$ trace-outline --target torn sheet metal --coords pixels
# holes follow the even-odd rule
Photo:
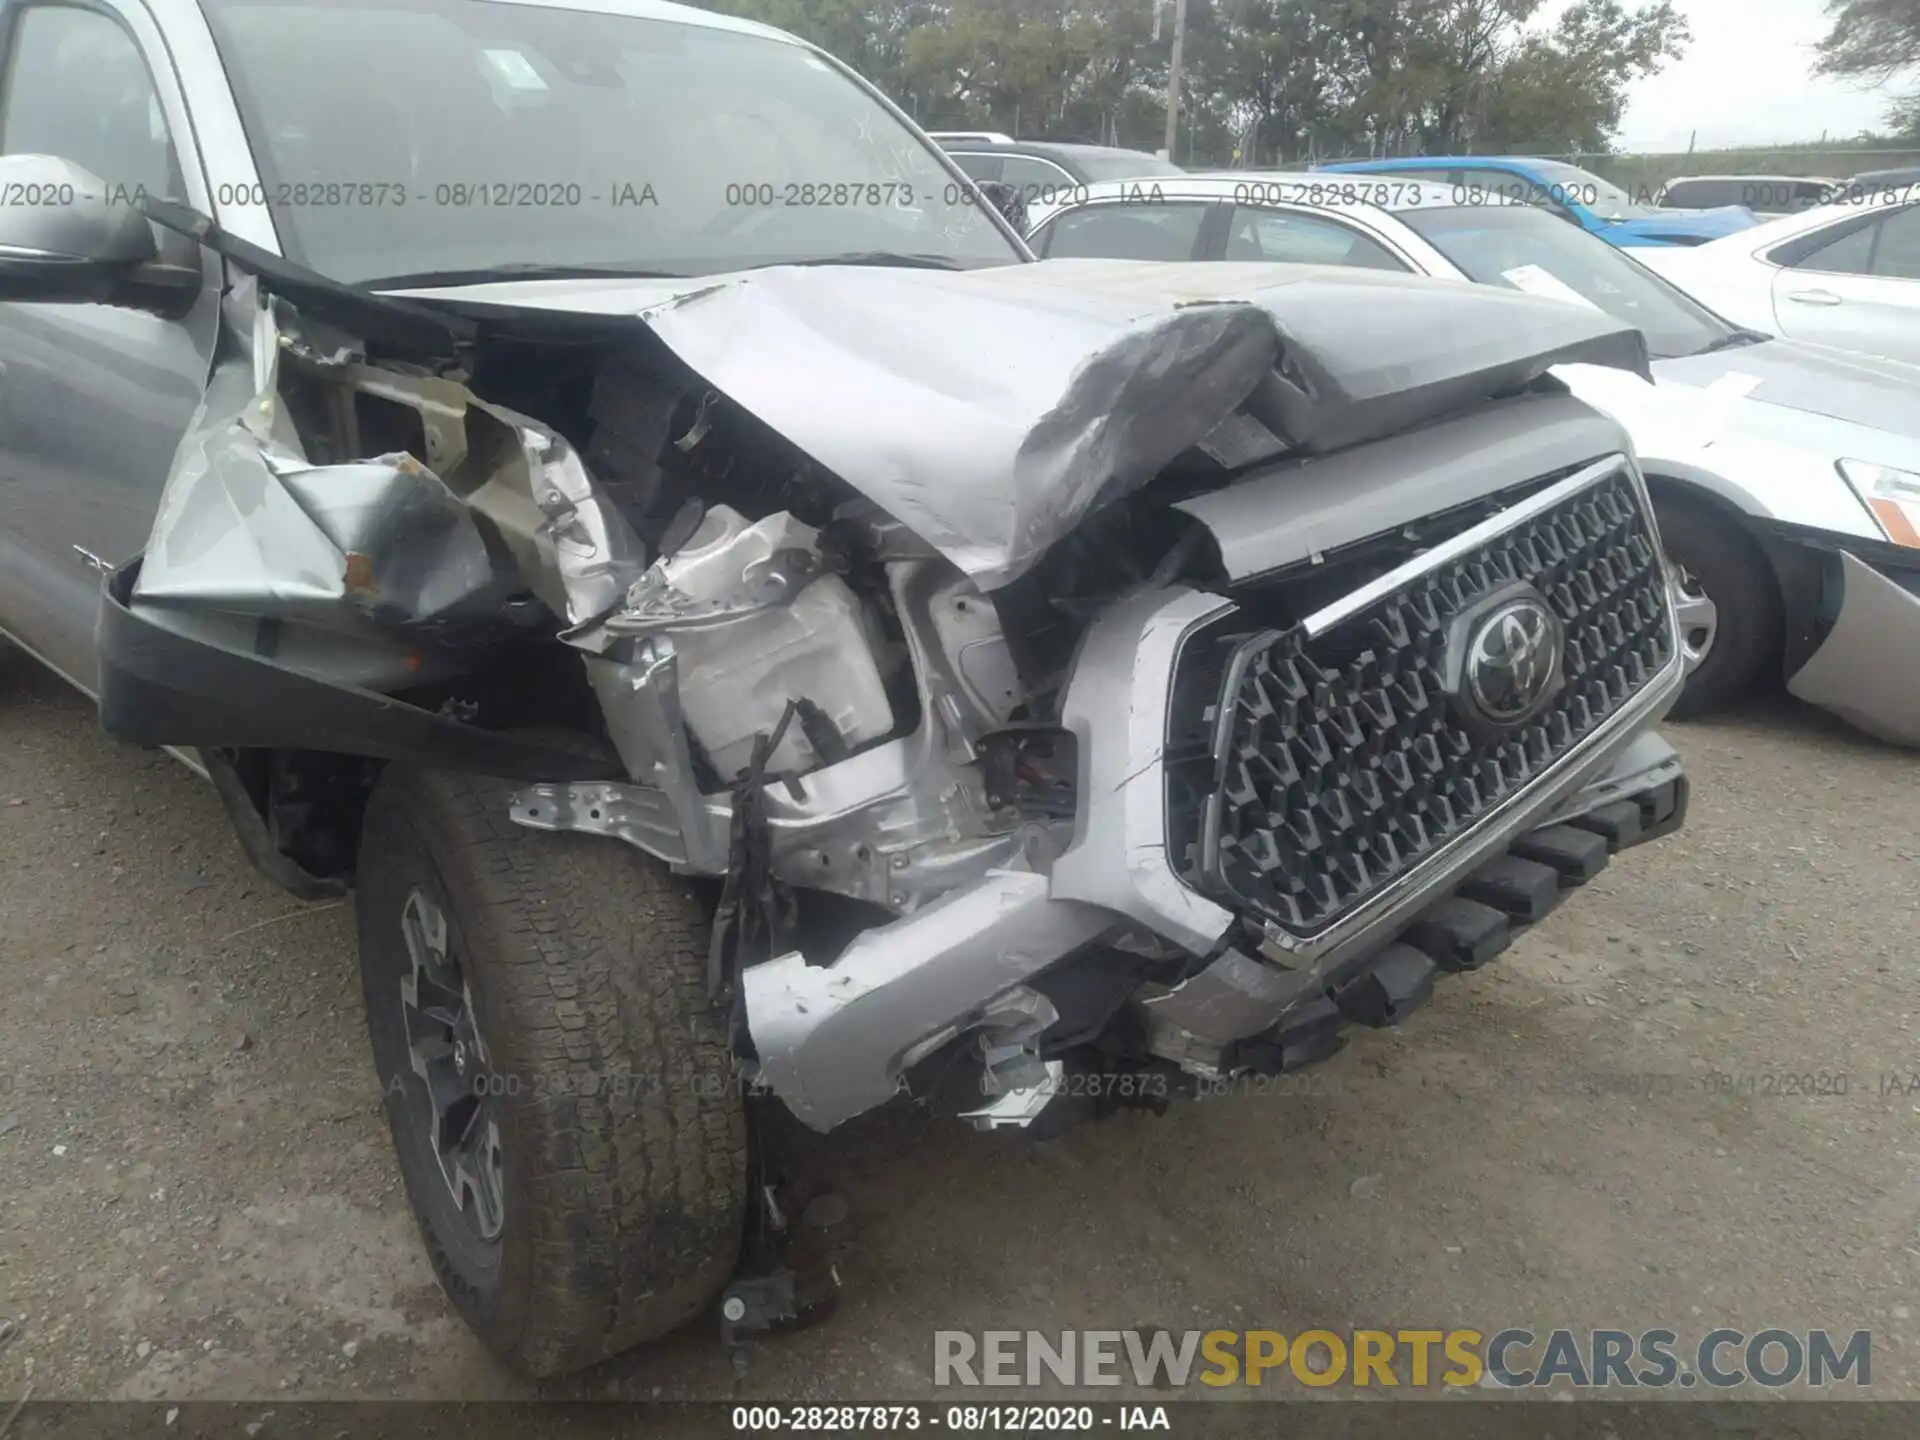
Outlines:
[[[205,605],[214,609],[328,625],[354,616],[409,625],[443,618],[486,595],[490,611],[519,583],[497,571],[473,517],[438,478],[410,455],[392,454],[349,464],[316,467],[262,446],[244,424],[200,427],[190,438],[149,545],[138,597],[149,602]]]
[[[1198,305],[1180,311],[1156,299],[982,282],[1010,270],[966,273],[781,268],[752,274],[643,317],[672,349],[710,382],[928,541],[983,586],[1011,579],[1097,504],[1145,482],[1232,411],[1273,363],[1277,340],[1265,315],[1246,305]]]
[[[562,638],[577,639],[589,647],[599,642],[585,631],[622,604],[626,593],[646,570],[645,546],[630,524],[592,480],[580,458],[566,441],[539,422],[503,408],[471,399],[467,419],[484,416],[509,430],[514,444],[483,484],[463,496],[473,508],[492,522],[513,550],[522,577],[547,606],[566,620],[570,632]]]
[[[251,296],[230,312],[229,325],[249,327],[238,352],[216,366],[207,395],[178,450],[148,544],[135,595],[137,602],[300,622],[324,628],[443,626],[464,620],[497,626],[508,597],[531,589],[570,629],[585,627],[617,607],[645,567],[644,546],[563,439],[535,420],[480,401],[456,381],[377,369],[336,345],[318,353],[296,329],[297,318]],[[288,355],[299,357],[317,384],[370,395],[414,410],[420,418],[428,462],[402,452],[332,464],[311,464],[279,392]]]
[[[746,274],[641,312],[643,320],[691,368],[934,545],[985,590],[1010,582],[1092,510],[1145,483],[1243,406],[1301,451],[1327,450],[1412,426],[1533,380],[1552,364],[1575,359],[1647,372],[1643,339],[1611,317],[1510,292],[1391,275],[1301,267],[1065,260],[956,273],[902,269],[779,267]]]
[[[1920,599],[1849,553],[1840,553],[1843,594],[1837,620],[1824,642],[1787,683],[1790,693],[1830,711],[1872,736],[1903,746],[1920,746],[1920,647]]]
[[[245,346],[216,366],[206,395],[178,450],[148,543],[135,597],[141,601],[342,628],[363,628],[367,620],[412,624],[441,619],[476,601],[492,612],[521,583],[495,565],[473,514],[432,471],[412,455],[395,453],[339,465],[311,465],[279,395],[283,335],[272,306],[251,293],[229,316],[248,327]]]
[[[748,1027],[759,1059],[759,1075],[799,1119],[823,1132],[887,1100],[897,1090],[904,1069],[967,1026],[987,1018],[993,1001],[1112,926],[1113,916],[1094,907],[1051,900],[1044,877],[1025,872],[991,871],[972,887],[945,896],[912,916],[861,934],[831,966],[812,966],[797,951],[749,968],[742,974]]]

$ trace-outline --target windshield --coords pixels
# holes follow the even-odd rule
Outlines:
[[[1398,216],[1472,280],[1590,305],[1642,331],[1654,359],[1699,353],[1742,334],[1603,240],[1544,210],[1520,206],[1493,208],[1471,206],[1402,210]]]
[[[794,43],[704,25],[485,0],[207,0],[207,10],[261,174],[263,194],[216,194],[215,207],[268,202],[288,257],[345,283],[516,266],[601,268],[690,275],[847,255],[909,255],[965,269],[1023,258],[940,155],[840,67]]]
[[[1567,163],[1554,161],[1529,161],[1529,168],[1538,174],[1550,192],[1593,211],[1604,219],[1613,220],[1646,216],[1658,213],[1654,207],[1636,202],[1624,189],[1592,173]]]

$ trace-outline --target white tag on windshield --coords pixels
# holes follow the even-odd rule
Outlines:
[[[1706,392],[1729,399],[1745,398],[1762,383],[1762,377],[1745,372],[1729,371],[1717,377],[1705,387]]]
[[[483,55],[510,88],[525,91],[544,91],[549,88],[536,69],[522,52],[509,49],[489,49],[482,51]]]
[[[1537,265],[1527,264],[1501,272],[1503,277],[1516,289],[1544,298],[1550,298],[1595,309],[1601,308],[1555,276]]]

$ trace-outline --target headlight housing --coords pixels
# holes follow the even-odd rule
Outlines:
[[[1890,542],[1920,549],[1920,474],[1863,460],[1842,459],[1837,462],[1838,471],[1873,515]]]

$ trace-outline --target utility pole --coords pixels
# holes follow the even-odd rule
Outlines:
[[[1172,0],[1175,13],[1166,107],[1165,149],[1167,160],[1177,163],[1175,153],[1187,7],[1187,0]]]

